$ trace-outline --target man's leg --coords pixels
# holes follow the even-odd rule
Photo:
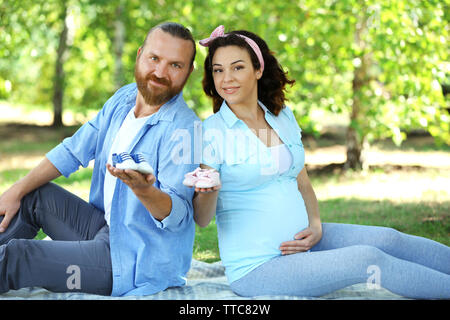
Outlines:
[[[20,209],[10,223],[6,231],[0,234],[0,245],[6,243],[12,239],[33,239],[36,235],[40,228],[53,240],[89,240],[94,238],[97,233],[106,223],[104,217],[104,213],[85,201],[66,190],[52,183],[48,183],[25,196],[22,200]],[[0,221],[4,218],[0,215]]]
[[[88,203],[54,184],[50,183],[32,192],[23,198],[19,211],[13,219],[5,232],[0,234],[0,288],[0,292],[32,286],[40,286],[56,292],[69,291],[80,291],[101,294],[110,294],[112,286],[111,262],[109,252],[109,230],[105,222],[103,213]],[[46,241],[32,240],[40,228],[55,241]]]
[[[0,293],[6,292],[12,289],[18,289],[26,287],[42,287],[54,292],[82,292],[105,295],[110,295],[112,288],[112,275],[109,244],[109,230],[106,226],[101,229],[93,240],[81,241],[51,241],[20,239],[13,239],[0,247]]]

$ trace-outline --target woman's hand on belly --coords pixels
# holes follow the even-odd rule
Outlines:
[[[322,231],[321,227],[315,227],[309,226],[295,235],[294,238],[296,240],[282,242],[280,246],[280,250],[283,255],[293,254],[301,252],[305,252],[309,250],[316,244],[320,241],[322,235]]]

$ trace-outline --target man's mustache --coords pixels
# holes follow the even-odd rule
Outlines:
[[[150,74],[147,78],[147,80],[151,80],[157,83],[164,85],[169,86],[171,85],[171,81],[165,78],[160,78],[154,75],[155,74]]]

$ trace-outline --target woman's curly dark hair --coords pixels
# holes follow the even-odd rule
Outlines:
[[[253,50],[244,39],[234,34],[243,35],[255,41],[259,47],[263,57],[265,66],[262,76],[258,81],[258,98],[273,114],[278,115],[281,110],[284,106],[285,99],[285,88],[287,84],[293,85],[296,82],[287,78],[287,72],[284,72],[281,66],[268,47],[265,41],[255,34],[251,32],[243,30],[228,32],[229,35],[225,37],[220,37],[213,40],[209,45],[208,55],[206,57],[204,65],[204,75],[202,83],[204,92],[213,99],[213,109],[214,113],[218,112],[223,102],[223,98],[218,94],[215,88],[212,71],[212,58],[216,50],[221,47],[234,45],[245,49],[249,52],[253,66],[257,70],[261,67],[256,55]]]

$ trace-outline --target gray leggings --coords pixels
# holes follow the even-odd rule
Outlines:
[[[109,229],[105,221],[103,212],[81,199],[53,183],[49,183],[25,196],[22,200],[20,209],[4,233],[0,233],[0,293],[25,287],[42,287],[54,292],[82,292],[105,295],[110,295],[112,288],[112,274],[109,245]],[[54,241],[33,240],[40,228]]]
[[[321,240],[308,252],[276,257],[256,268],[243,277],[231,283],[231,287],[234,292],[243,296],[274,295],[309,296],[320,296],[356,283],[368,283],[372,288],[378,285],[399,295],[412,298],[427,299],[450,298],[450,247],[429,239],[405,234],[390,228],[370,226],[330,223],[323,223],[323,235]]]

